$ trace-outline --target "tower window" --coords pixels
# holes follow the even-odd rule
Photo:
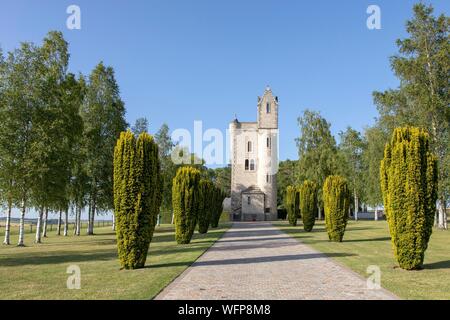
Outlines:
[[[267,137],[267,148],[270,148],[271,146],[271,141],[270,137]]]
[[[251,198],[249,195],[247,198],[247,204],[250,205],[251,203]]]
[[[249,170],[249,161],[247,158],[245,161],[245,169],[246,171]]]
[[[248,140],[247,147],[248,152],[252,152],[252,143],[253,142],[249,141]]]
[[[252,159],[250,162],[250,169],[251,171],[255,170],[255,161]]]
[[[268,174],[266,174],[266,183],[269,183],[270,181],[270,175]]]
[[[270,113],[271,109],[270,111],[270,103],[267,103],[266,106],[266,113]]]

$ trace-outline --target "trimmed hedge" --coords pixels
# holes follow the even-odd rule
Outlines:
[[[193,234],[197,223],[200,198],[199,191],[200,175],[200,171],[192,167],[181,167],[178,170],[173,180],[172,193],[172,202],[174,214],[175,231],[176,229],[175,237],[178,244],[186,244],[190,243]]]
[[[198,216],[198,229],[201,234],[207,233],[210,223],[214,204],[213,201],[214,201],[213,197],[214,187],[213,183],[208,180],[202,179],[199,185],[199,194],[200,198]]]
[[[350,194],[346,180],[342,177],[334,175],[335,176],[328,176],[325,181],[323,188],[323,194],[325,217],[327,230],[330,241],[341,242],[343,238],[348,219],[350,199]]]
[[[317,185],[311,181],[305,180],[300,187],[300,211],[302,218],[304,229],[307,232],[311,232],[315,223],[315,217],[318,210],[317,197]]]
[[[121,133],[114,151],[114,175],[113,179],[114,201],[118,255],[121,268],[134,269],[144,267],[150,242],[151,242],[161,201],[160,166],[158,155],[158,147],[153,138],[147,133],[141,133],[137,139],[131,131]]]
[[[386,217],[389,225],[394,254],[401,268],[408,270],[418,269],[422,267],[425,253],[431,235],[436,206],[438,184],[437,165],[437,159],[430,151],[428,134],[423,129],[409,127],[395,129],[390,143],[386,144],[384,152],[384,158],[381,162],[380,171],[380,178]]]
[[[285,201],[285,207],[287,211],[288,219],[289,223],[293,226],[297,226],[297,220],[300,214],[299,195],[299,189],[294,186],[289,186],[286,188]]]

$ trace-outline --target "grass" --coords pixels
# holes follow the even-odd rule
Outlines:
[[[187,245],[177,245],[174,239],[174,228],[170,225],[162,225],[156,228],[149,252],[145,268],[136,270],[119,270],[116,245],[115,234],[110,227],[96,228],[94,236],[85,236],[75,237],[71,235],[67,237],[56,236],[54,231],[49,233],[48,238],[43,239],[43,243],[38,245],[33,243],[34,238],[33,234],[27,234],[25,238],[26,247],[17,247],[17,227],[12,229],[11,246],[0,246],[0,291],[2,295],[1,299],[151,299],[189,266],[224,233],[229,226],[228,222],[224,222],[216,229],[210,229],[206,235],[195,234],[191,243]],[[70,265],[76,265],[80,267],[81,273],[81,289],[67,289],[67,280],[70,275],[65,272]],[[4,227],[0,235],[4,235]]]
[[[317,250],[330,255],[334,259],[352,269],[366,278],[370,275],[366,272],[368,265],[376,265],[380,267],[381,272],[381,285],[401,298],[408,299],[450,299],[450,232],[434,229],[425,255],[424,268],[418,271],[406,271],[399,268],[393,255],[387,221],[349,221],[342,243],[329,243],[324,221],[317,221],[312,232],[308,233],[303,231],[303,225],[292,227],[286,221],[273,223],[278,228]]]

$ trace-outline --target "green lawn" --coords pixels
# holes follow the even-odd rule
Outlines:
[[[397,264],[393,256],[387,221],[349,221],[343,243],[333,243],[329,242],[323,221],[317,221],[312,233],[303,232],[303,225],[292,227],[286,222],[275,222],[274,224],[285,232],[317,250],[330,255],[336,260],[352,269],[364,277],[368,277],[366,270],[369,265],[379,265],[381,272],[381,285],[401,298],[410,299],[450,299],[450,232],[434,229],[425,256],[424,269],[419,271],[407,271],[397,268]]]
[[[49,233],[49,237],[44,239],[42,244],[33,244],[33,234],[26,234],[25,241],[27,246],[22,248],[16,247],[17,239],[17,231],[14,227],[11,239],[13,244],[9,246],[0,246],[0,285],[1,299],[150,299],[156,295],[191,264],[225,232],[230,225],[224,221],[218,229],[210,229],[206,235],[195,234],[190,245],[177,245],[174,239],[174,228],[170,225],[163,225],[156,228],[149,252],[145,268],[131,271],[125,270],[119,270],[115,237],[111,227],[95,228],[95,236],[65,237],[55,235],[55,231]],[[69,265],[79,265],[81,272],[81,289],[67,289],[66,281],[69,276],[66,272]],[[0,233],[3,241],[4,227]]]

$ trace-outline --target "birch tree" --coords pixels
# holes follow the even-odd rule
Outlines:
[[[450,19],[447,15],[433,16],[433,7],[419,3],[413,7],[414,15],[412,19],[406,22],[407,38],[397,40],[399,53],[391,58],[391,68],[400,81],[400,86],[395,89],[374,93],[374,99],[380,114],[380,123],[386,126],[390,134],[396,126],[411,125],[424,128],[430,136],[430,142],[433,153],[437,155],[439,184],[438,203],[439,216],[438,225],[440,229],[447,229],[447,217],[446,212],[447,202],[450,197],[450,110],[449,106],[450,85],[448,78],[450,71],[449,57],[450,53],[450,44],[449,39]]]

